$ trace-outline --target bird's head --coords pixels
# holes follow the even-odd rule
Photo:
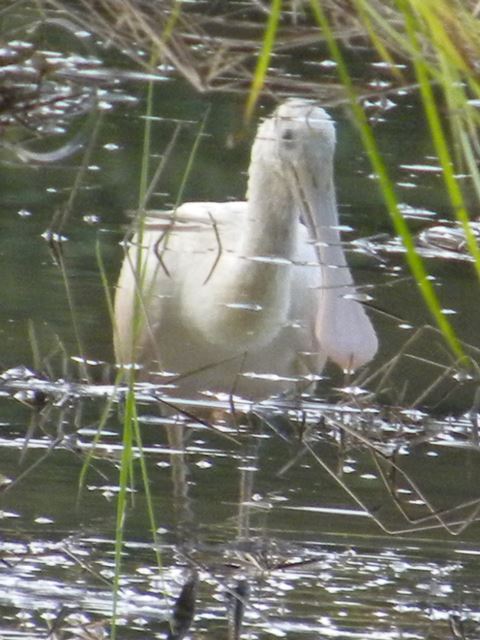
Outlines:
[[[311,174],[312,178],[320,182],[331,178],[333,168],[333,158],[335,147],[335,130],[333,121],[324,109],[307,100],[295,98],[286,101],[279,106],[272,115],[261,124],[258,130],[253,150],[253,154],[263,161],[268,162],[273,169],[285,176],[289,171],[294,170],[300,175],[306,173]]]

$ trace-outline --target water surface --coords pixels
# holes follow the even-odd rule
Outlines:
[[[182,405],[180,417],[164,419],[159,401],[148,388],[139,390],[139,411],[143,448],[157,532],[154,543],[137,447],[134,460],[135,482],[130,491],[118,604],[120,637],[165,638],[181,590],[191,622],[191,637],[405,638],[478,637],[478,448],[475,403],[476,381],[446,368],[452,361],[440,337],[425,325],[431,322],[405,264],[347,109],[326,105],[337,123],[336,182],[343,224],[351,228],[345,235],[356,282],[368,285],[382,349],[363,377],[362,389],[331,366],[326,369],[315,400],[300,407],[291,401],[256,408],[250,419],[221,415],[203,421],[196,405]],[[115,371],[105,278],[111,295],[123,255],[120,244],[130,223],[129,211],[137,207],[146,109],[146,82],[123,82],[115,93],[110,86],[94,119],[88,111],[67,123],[64,139],[27,144],[39,152],[61,148],[83,125],[93,143],[83,179],[75,186],[84,156],[79,153],[43,165],[21,160],[10,145],[1,151],[0,267],[3,285],[0,324],[2,368],[30,367],[3,375],[0,449],[2,544],[0,596],[2,638],[45,638],[50,628],[59,637],[101,637],[111,612],[114,571],[114,544],[125,390],[113,390]],[[243,93],[200,94],[173,74],[155,87],[152,126],[152,160],[154,167],[181,126],[151,206],[166,207],[175,203],[202,121],[205,129],[183,199],[220,200],[244,197],[249,150],[255,129],[242,125]],[[374,127],[405,208],[416,231],[450,216],[415,95],[404,95],[381,118]],[[475,284],[469,263],[447,260],[436,252],[427,261],[442,301],[462,339],[476,347]],[[302,60],[286,57],[285,64],[312,81],[318,49],[309,49]],[[275,101],[267,96],[259,107],[258,118],[270,112]],[[61,228],[56,213],[64,210],[73,191],[75,195]],[[72,34],[67,31],[56,47],[72,47]],[[96,52],[103,65],[113,63],[101,47]],[[402,354],[387,373],[386,364]],[[113,397],[106,421],[101,418]]]

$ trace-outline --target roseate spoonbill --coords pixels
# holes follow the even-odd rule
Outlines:
[[[115,296],[115,351],[119,364],[137,363],[143,366],[142,378],[162,382],[170,378],[180,394],[195,395],[202,390],[230,393],[257,400],[288,389],[302,390],[321,372],[327,358],[351,372],[372,359],[377,349],[377,335],[356,293],[340,239],[333,171],[335,140],[334,123],[323,109],[304,99],[288,99],[260,124],[251,152],[246,202],[189,202],[170,212],[147,212],[142,229],[135,234],[124,260]]]

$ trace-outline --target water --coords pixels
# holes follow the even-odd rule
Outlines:
[[[354,244],[349,256],[357,282],[369,284],[382,349],[362,381],[348,380],[330,366],[319,381],[319,400],[299,406],[290,401],[256,407],[250,418],[224,416],[231,409],[227,400],[181,404],[180,417],[163,416],[155,388],[139,387],[139,412],[143,449],[157,533],[153,541],[138,447],[134,451],[135,482],[130,489],[118,607],[120,637],[166,638],[174,610],[179,626],[191,624],[190,637],[380,638],[478,637],[479,552],[477,519],[479,475],[475,381],[447,368],[451,361],[439,336],[423,327],[430,319],[407,271],[358,138],[345,111],[332,107],[339,138],[336,179],[346,240],[371,238]],[[109,629],[114,573],[114,544],[125,389],[115,389],[111,330],[102,271],[111,294],[124,252],[120,245],[137,204],[145,117],[145,83],[137,80],[103,88],[101,120],[80,112],[65,120],[65,134],[44,144],[26,140],[26,129],[10,128],[2,157],[0,264],[3,288],[0,321],[3,369],[27,366],[4,375],[0,383],[0,481],[1,495],[0,634],[2,638],[45,638],[50,630],[59,638],[101,638]],[[245,96],[237,93],[200,94],[173,74],[156,87],[152,125],[152,158],[155,165],[180,127],[151,206],[161,208],[175,203],[202,120],[206,127],[182,199],[212,200],[243,197],[252,131],[241,126]],[[383,112],[375,128],[413,227],[419,230],[449,214],[430,152],[415,95],[396,98],[396,107]],[[476,310],[472,300],[474,281],[469,263],[448,260],[435,249],[427,264],[462,339],[476,346]],[[57,221],[72,194],[83,156],[77,154],[39,165],[20,160],[11,145],[19,143],[38,153],[60,153],[77,130],[91,135],[99,124],[86,170],[62,226]],[[57,47],[83,50],[67,28]],[[289,62],[310,81],[308,58]],[[267,114],[273,105],[266,99],[260,113]],[[403,354],[387,372],[386,364],[399,353]],[[174,605],[183,588],[183,605]],[[218,413],[205,415],[205,405]]]

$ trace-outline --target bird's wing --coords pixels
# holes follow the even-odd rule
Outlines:
[[[192,231],[211,230],[215,225],[223,228],[240,223],[238,218],[245,214],[246,208],[246,201],[230,201],[228,202],[188,202],[173,210],[166,211],[156,210],[147,211],[143,222],[147,231],[163,231],[174,228],[175,231]]]

